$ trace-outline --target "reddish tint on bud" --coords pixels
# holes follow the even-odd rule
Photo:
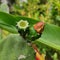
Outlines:
[[[36,45],[31,43],[31,45],[35,52],[36,53],[35,60],[45,60],[45,58],[43,54],[40,54],[40,53]]]
[[[39,60],[38,56],[37,58],[36,56],[36,60]]]
[[[34,29],[38,32],[36,33],[41,33],[44,27],[44,22],[39,22],[35,24],[34,27]]]
[[[36,54],[36,60],[41,60],[41,56],[37,51]]]

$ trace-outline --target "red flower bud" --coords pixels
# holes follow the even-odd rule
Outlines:
[[[38,32],[36,33],[41,33],[44,27],[44,22],[39,22],[35,24],[34,27],[34,29]]]

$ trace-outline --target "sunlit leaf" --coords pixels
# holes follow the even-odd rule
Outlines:
[[[60,50],[60,27],[54,26],[56,25],[46,24],[44,28],[44,30],[42,34],[41,39],[40,37],[37,41],[51,47],[55,49]]]

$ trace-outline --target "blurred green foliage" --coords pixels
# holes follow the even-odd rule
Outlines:
[[[60,25],[60,0],[16,0],[14,4],[12,6],[12,10],[9,12],[15,15],[24,16],[26,16],[32,18],[41,20],[46,22],[51,23],[58,25]]]
[[[14,15],[24,16],[32,18],[46,22],[54,24],[60,26],[60,0],[8,0],[7,3],[8,4],[10,13]],[[5,9],[4,11],[6,11]],[[7,7],[6,6],[6,8],[7,8]],[[1,9],[1,8],[0,7],[0,9]]]

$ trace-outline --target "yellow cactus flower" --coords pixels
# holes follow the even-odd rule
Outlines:
[[[21,20],[18,22],[17,21],[17,25],[19,29],[21,29],[25,30],[29,25],[28,26],[29,23],[27,21]]]

